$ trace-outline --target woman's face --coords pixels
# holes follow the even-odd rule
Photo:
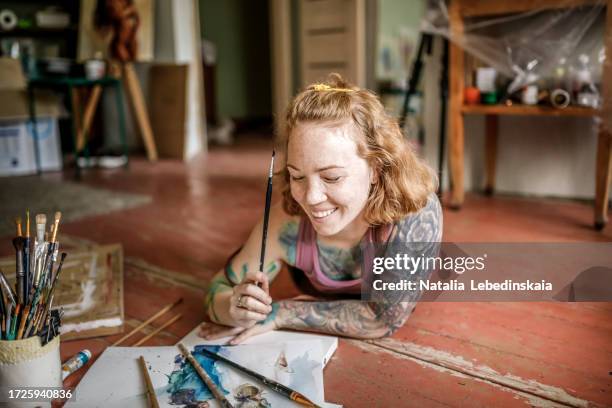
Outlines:
[[[290,134],[287,153],[287,167],[290,174],[291,195],[301,206],[319,235],[329,237],[333,236],[363,223],[362,213],[367,201],[372,180],[372,172],[367,162],[358,155],[356,142],[359,131],[349,122],[342,124],[325,124],[308,122],[298,124]]]

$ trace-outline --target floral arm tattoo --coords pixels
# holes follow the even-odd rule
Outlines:
[[[387,296],[376,302],[365,302],[354,300],[319,302],[281,301],[279,305],[277,323],[280,328],[318,332],[357,338],[376,338],[391,335],[403,325],[411,313],[420,294],[419,292],[402,292],[398,295]],[[384,256],[392,257],[401,250],[405,252],[416,247],[420,254],[424,252],[433,256],[437,254],[438,243],[441,239],[442,225],[442,214],[438,199],[433,194],[423,209],[399,222]],[[422,278],[431,271],[418,271],[414,276]],[[404,278],[405,271],[393,271]]]

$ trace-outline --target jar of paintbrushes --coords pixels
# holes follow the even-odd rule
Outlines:
[[[15,251],[15,275],[0,270],[0,406],[16,407],[50,405],[52,392],[40,393],[44,389],[62,388],[59,331],[61,316],[60,311],[53,308],[54,294],[66,255],[62,253],[58,258],[59,244],[57,237],[61,213],[56,212],[49,232],[46,231],[46,214],[38,214],[35,219],[36,224],[34,237],[30,237],[30,214],[26,211],[25,226],[19,216],[16,220],[16,236],[12,241]]]

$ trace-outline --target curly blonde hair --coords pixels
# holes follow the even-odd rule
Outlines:
[[[325,122],[329,123],[351,121],[357,128],[363,137],[356,141],[359,156],[366,160],[377,176],[377,180],[372,184],[364,213],[365,221],[372,225],[385,225],[405,218],[408,214],[418,211],[426,205],[429,196],[437,187],[437,178],[433,172],[416,154],[405,140],[396,120],[386,113],[382,104],[375,94],[367,90],[358,88],[344,81],[339,74],[331,74],[325,83],[311,85],[297,95],[288,106],[286,113],[285,130],[281,136],[280,144],[286,154],[289,139],[296,126],[303,122]],[[290,189],[290,177],[287,169],[285,165],[280,172],[282,182],[283,208],[290,215],[302,214],[303,210],[293,198]]]

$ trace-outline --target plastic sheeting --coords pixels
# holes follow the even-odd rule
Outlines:
[[[463,18],[464,30],[462,35],[451,30],[448,5],[444,0],[430,0],[427,14],[422,27],[424,32],[445,36],[482,62],[481,66],[492,67],[498,73],[495,83],[502,100],[519,96],[528,85],[536,85],[541,96],[543,92],[549,95],[556,89],[565,90],[571,97],[570,104],[597,107],[601,105],[601,87],[602,69],[605,59],[604,40],[606,16],[606,0],[591,1],[586,5],[576,6],[576,0],[558,0],[553,9],[541,7],[535,0],[533,10],[509,14],[498,14]],[[550,97],[543,102],[539,96],[542,103],[550,103]]]

